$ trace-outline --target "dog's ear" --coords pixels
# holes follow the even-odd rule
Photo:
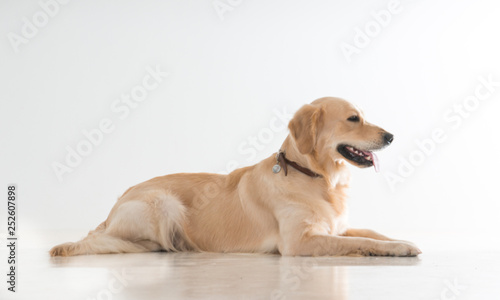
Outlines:
[[[288,125],[291,135],[295,141],[299,151],[303,154],[307,154],[312,152],[315,146],[317,137],[317,133],[318,127],[321,121],[322,115],[322,108],[307,104],[298,110]]]

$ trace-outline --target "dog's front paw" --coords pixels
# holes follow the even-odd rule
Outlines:
[[[422,253],[423,252],[412,243],[410,242],[396,241],[394,242],[389,242],[386,246],[386,254],[384,255],[391,256],[416,256]]]

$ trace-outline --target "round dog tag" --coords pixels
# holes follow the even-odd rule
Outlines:
[[[273,173],[279,173],[281,170],[281,166],[277,164],[275,165],[274,165],[272,169]]]

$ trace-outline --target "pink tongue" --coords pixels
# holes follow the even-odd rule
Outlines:
[[[369,154],[371,157],[375,171],[378,172],[379,172],[379,162],[378,158],[375,153],[371,152],[369,152]]]

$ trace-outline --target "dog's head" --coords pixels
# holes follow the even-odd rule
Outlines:
[[[362,111],[352,104],[342,99],[330,97],[325,97],[314,101],[298,110],[289,124],[290,133],[300,153],[313,157],[318,161],[332,160],[337,161],[343,159],[358,167],[378,167],[376,157],[372,151],[379,150],[391,144],[393,135],[379,127],[367,122]]]

